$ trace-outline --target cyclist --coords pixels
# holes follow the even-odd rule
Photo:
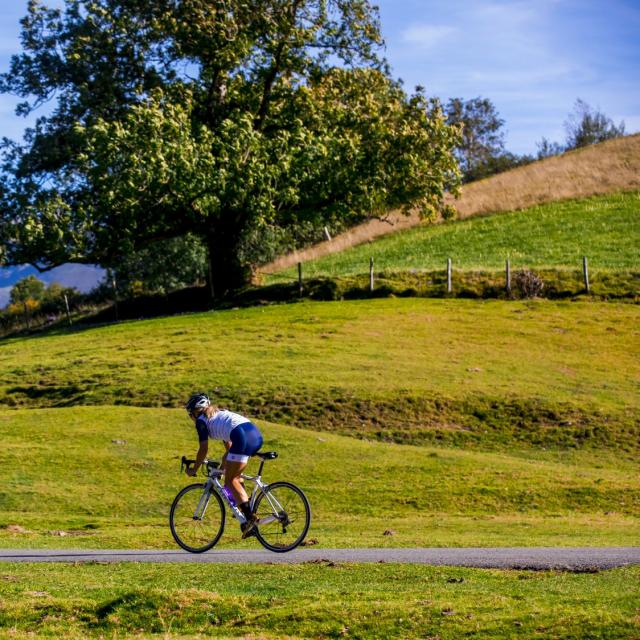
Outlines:
[[[207,457],[209,438],[223,441],[226,451],[222,458],[221,467],[225,476],[225,485],[231,492],[247,521],[241,525],[243,539],[254,534],[256,516],[251,512],[249,500],[241,479],[241,474],[247,465],[249,458],[259,450],[263,443],[261,432],[253,423],[243,416],[226,410],[222,410],[212,404],[208,396],[202,392],[197,392],[190,397],[185,406],[190,417],[194,421],[199,440],[199,447],[194,466],[187,470],[188,475],[195,476],[198,469]]]

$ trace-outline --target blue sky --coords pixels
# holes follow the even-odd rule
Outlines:
[[[403,79],[408,91],[418,84],[425,86],[428,94],[447,99],[451,97],[471,98],[481,96],[492,100],[505,123],[507,149],[516,153],[536,153],[536,144],[542,137],[561,142],[565,136],[563,124],[578,97],[599,108],[617,123],[624,119],[627,132],[640,131],[640,0],[530,0],[526,2],[506,0],[378,0],[383,33],[387,44],[386,54],[395,76]],[[11,54],[19,50],[19,20],[26,10],[26,0],[0,0],[0,70],[7,70]],[[17,100],[3,94],[0,98],[0,136],[19,138],[27,122],[13,113]],[[27,272],[0,271],[0,308],[5,303],[10,284]],[[74,285],[74,269],[68,269],[56,279]],[[83,286],[87,288],[86,269],[78,268],[84,275]],[[48,4],[60,4],[60,0],[49,0]]]
[[[530,0],[526,2],[472,0],[380,0],[381,21],[387,44],[387,55],[395,74],[403,79],[408,90],[418,83],[424,85],[429,93],[443,98],[484,96],[492,100],[505,122],[507,149],[517,153],[536,153],[536,144],[543,136],[551,140],[565,141],[563,123],[578,97],[599,108],[616,122],[625,120],[627,132],[640,131],[640,2],[628,0]]]

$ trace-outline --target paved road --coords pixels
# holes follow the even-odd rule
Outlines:
[[[0,549],[0,562],[149,562],[252,563],[268,563],[285,564],[296,563],[347,562],[370,563],[382,562],[489,568],[538,569],[560,569],[574,571],[585,571],[610,568],[640,563],[640,547],[572,548],[427,548],[387,549],[339,549],[305,548],[282,554],[272,553],[265,550],[214,550],[197,555],[178,550],[165,551],[137,550],[56,550]]]

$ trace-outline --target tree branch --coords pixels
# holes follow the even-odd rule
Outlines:
[[[273,85],[280,71],[280,67],[282,62],[282,56],[286,48],[289,44],[288,39],[289,34],[294,27],[296,16],[301,0],[296,0],[292,3],[291,12],[291,17],[288,31],[284,35],[278,44],[271,67],[266,74],[261,102],[258,111],[254,120],[254,126],[256,130],[261,130],[268,114]]]

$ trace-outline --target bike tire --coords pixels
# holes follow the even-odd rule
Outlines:
[[[291,551],[300,545],[306,536],[311,522],[311,511],[309,502],[302,490],[292,483],[280,481],[266,486],[258,495],[255,501],[254,510],[259,519],[277,515],[278,519],[269,523],[256,526],[255,535],[261,545],[272,552],[281,553]],[[285,513],[275,514],[272,507],[267,498],[266,493],[272,494],[281,505]],[[287,536],[291,527],[295,527],[294,535]],[[286,522],[283,522],[282,518],[286,518]]]
[[[177,544],[185,550],[192,553],[202,553],[212,548],[219,540],[223,532],[225,523],[225,510],[221,498],[215,491],[211,491],[205,513],[205,522],[196,520],[193,516],[189,517],[189,513],[194,514],[205,487],[203,482],[186,486],[177,494],[172,504],[169,516],[170,529],[173,537]],[[211,535],[203,528],[210,525]],[[190,531],[193,535],[193,542],[187,535]],[[202,545],[194,546],[196,541],[203,541]]]

